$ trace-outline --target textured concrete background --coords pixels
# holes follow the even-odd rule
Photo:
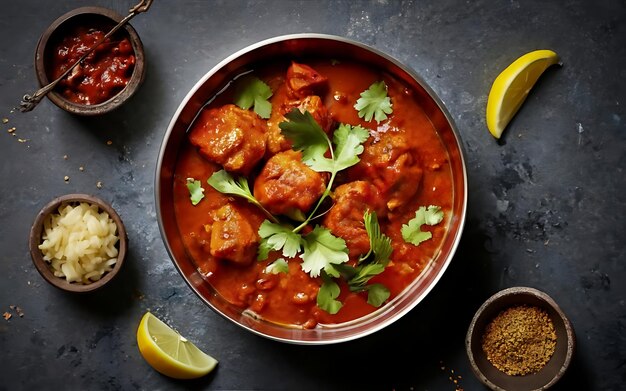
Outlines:
[[[12,112],[22,95],[37,88],[32,65],[38,37],[55,18],[77,6],[100,5],[125,13],[133,1],[3,1],[0,13],[0,117],[10,119],[0,127],[0,313],[19,305],[25,316],[0,321],[0,390],[43,389],[209,389],[308,390],[329,389],[426,390],[482,389],[469,366],[462,343],[472,315],[484,300],[500,289],[522,285],[536,287],[550,294],[571,318],[579,341],[572,368],[555,389],[620,390],[626,382],[626,273],[625,269],[626,209],[626,6],[623,1],[180,1],[156,0],[149,12],[131,21],[141,36],[147,52],[148,72],[144,85],[130,103],[116,112],[99,118],[77,118],[62,111],[46,100],[30,114]],[[280,344],[250,334],[216,315],[191,292],[172,264],[161,241],[155,214],[153,180],[158,150],[167,125],[184,96],[200,77],[229,54],[261,39],[296,32],[317,32],[349,37],[382,50],[410,66],[427,81],[446,104],[458,126],[466,154],[469,182],[468,218],[461,245],[444,277],[424,301],[394,325],[361,340],[332,346],[308,347]],[[71,192],[89,192],[111,202],[126,223],[131,250],[121,276],[103,292],[77,298],[46,285],[32,265],[27,246],[28,231],[38,209],[54,197]],[[173,381],[158,374],[143,361],[136,346],[135,333],[140,318],[148,308],[221,362],[211,376],[192,382]],[[487,133],[484,116],[487,94],[495,76],[521,54],[546,47],[560,53],[564,67],[547,70],[499,144]],[[17,136],[7,134],[12,126]]]

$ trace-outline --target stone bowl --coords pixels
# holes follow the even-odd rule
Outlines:
[[[75,9],[59,17],[43,32],[36,47],[34,67],[39,84],[42,87],[54,80],[50,77],[51,58],[54,45],[72,29],[78,26],[100,26],[105,34],[124,17],[108,8],[88,6]],[[130,24],[126,23],[113,37],[128,37],[133,49],[135,58],[135,66],[126,86],[115,95],[103,102],[96,104],[81,104],[68,100],[56,89],[47,94],[48,99],[62,109],[70,113],[83,116],[99,115],[113,111],[129,100],[137,92],[145,77],[146,65],[143,45],[137,32]]]
[[[467,353],[473,372],[483,384],[493,390],[499,391],[514,390],[519,391],[546,390],[558,382],[565,373],[571,362],[575,348],[575,334],[570,321],[554,300],[544,292],[528,287],[513,287],[501,291],[490,297],[478,310],[470,323],[465,342]],[[557,339],[554,353],[546,365],[537,372],[522,376],[512,376],[501,371],[491,364],[481,346],[481,339],[487,324],[502,311],[512,306],[523,304],[537,307],[546,311],[554,326]]]
[[[68,194],[56,198],[51,201],[42,208],[37,215],[30,230],[29,241],[30,252],[33,263],[37,270],[44,279],[53,286],[64,291],[75,293],[85,293],[94,291],[100,289],[106,285],[116,277],[122,268],[127,250],[128,244],[128,239],[124,224],[115,210],[111,205],[99,198],[85,194]],[[44,222],[51,213],[57,213],[60,207],[70,204],[75,204],[85,202],[92,205],[97,205],[100,212],[105,211],[117,226],[117,233],[119,240],[117,244],[118,252],[117,261],[112,270],[105,273],[99,280],[86,284],[72,282],[68,282],[65,278],[56,276],[53,272],[49,262],[44,260],[43,252],[37,247],[42,243],[42,239],[44,228]]]

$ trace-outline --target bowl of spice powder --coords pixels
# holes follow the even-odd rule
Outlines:
[[[575,346],[575,335],[571,323],[553,299],[545,293],[533,288],[525,287],[514,287],[500,291],[488,299],[477,311],[470,325],[466,339],[466,347],[472,370],[482,383],[493,390],[545,390],[551,387],[563,376],[571,361]]]

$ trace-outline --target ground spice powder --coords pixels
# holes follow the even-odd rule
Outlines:
[[[511,307],[499,313],[487,326],[482,338],[482,348],[490,362],[499,370],[509,375],[525,375],[537,372],[546,365],[555,351],[556,341],[556,335],[553,323],[546,311],[534,306],[520,305]]]

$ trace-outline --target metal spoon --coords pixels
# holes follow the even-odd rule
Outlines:
[[[129,14],[124,18],[93,46],[88,50],[71,66],[59,77],[47,85],[41,88],[31,95],[27,94],[23,96],[19,109],[22,112],[27,112],[32,110],[48,93],[54,89],[59,82],[63,79],[98,46],[111,36],[136,15],[147,11],[154,0],[141,0],[140,2],[129,10]]]

